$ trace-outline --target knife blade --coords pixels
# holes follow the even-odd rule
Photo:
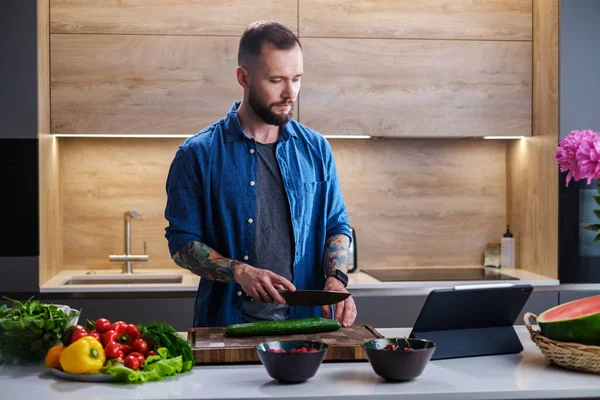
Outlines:
[[[317,290],[295,290],[297,291],[280,290],[279,292],[284,298],[287,304],[291,306],[313,306],[332,305],[343,301],[350,296],[350,293],[333,291]]]

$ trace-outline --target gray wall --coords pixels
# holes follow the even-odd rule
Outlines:
[[[600,133],[600,0],[562,0],[560,11],[560,29],[559,40],[560,62],[559,66],[560,76],[560,139],[564,138],[573,130],[591,129]],[[563,283],[572,282],[585,283],[600,282],[600,246],[596,243],[591,243],[597,233],[583,228],[588,224],[598,224],[598,220],[593,211],[599,207],[591,197],[597,194],[595,180],[589,186],[586,179],[577,182],[571,181],[569,189],[563,187],[564,183],[561,176],[559,192],[559,247],[559,278]]]
[[[38,110],[37,95],[37,19],[36,0],[0,0],[0,212],[2,212],[2,223],[0,227],[0,294],[8,292],[38,291],[38,257],[39,253],[38,202],[38,177],[37,114]]]
[[[36,0],[0,0],[0,139],[7,138],[37,138],[37,33]]]
[[[600,132],[600,0],[562,0],[560,10],[560,134],[562,139],[572,130],[592,129]]]

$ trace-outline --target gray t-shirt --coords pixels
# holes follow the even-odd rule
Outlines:
[[[294,244],[290,210],[287,196],[275,153],[277,143],[267,144],[257,143],[256,215],[254,228],[255,232],[252,253],[252,266],[267,269],[292,281],[293,273]],[[285,304],[262,304],[246,296],[243,305],[243,322],[253,322],[261,320],[280,320],[289,318],[289,306]]]

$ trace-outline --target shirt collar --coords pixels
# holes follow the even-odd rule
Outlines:
[[[225,119],[225,128],[226,142],[231,142],[237,139],[242,135],[249,138],[244,132],[240,122],[237,113],[237,109],[241,103],[241,99],[234,102],[229,110]],[[287,141],[290,136],[297,138],[297,134],[289,122],[282,126],[281,133],[281,141]]]

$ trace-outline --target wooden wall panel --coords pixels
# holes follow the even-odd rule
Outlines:
[[[51,35],[52,52],[51,56],[52,68],[51,81],[52,133],[84,133],[193,134],[225,115],[234,100],[242,97],[242,90],[235,78],[237,63],[238,38],[229,37],[157,36],[114,35]]]
[[[508,40],[532,40],[532,0],[489,0],[483,1],[461,0],[429,0],[425,1],[405,0],[299,0],[300,37],[325,37],[443,39]]]
[[[558,90],[559,78],[558,62],[559,58],[559,0],[534,0],[534,47],[533,61],[534,65],[533,86],[533,137],[512,143],[507,151],[508,199],[507,217],[515,233],[516,243],[516,260],[519,268],[556,278],[558,273],[558,167],[554,157],[559,138],[559,94]]]
[[[365,268],[415,266],[479,265],[487,242],[498,239],[503,232],[505,221],[505,143],[500,141],[410,140],[350,141],[338,140],[332,142],[344,195],[351,221],[359,236],[359,265]],[[132,251],[137,254],[143,251],[143,241],[148,243],[149,262],[133,266],[154,268],[178,268],[170,261],[164,230],[167,223],[163,215],[166,198],[164,187],[169,166],[181,139],[61,139],[64,210],[65,269],[119,269],[121,265],[108,263],[108,254],[123,253],[123,212],[135,208],[141,215],[132,220]]]
[[[200,0],[93,0],[51,0],[51,33],[58,33],[162,34],[173,35],[231,35],[239,37],[247,25],[255,20],[270,19],[277,20],[297,32],[297,0],[222,0],[218,1]]]
[[[54,276],[62,266],[63,261],[62,256],[63,251],[62,232],[62,210],[60,193],[59,154],[58,142],[50,133],[50,81],[49,56],[50,52],[49,25],[49,0],[37,0],[38,78],[38,129],[39,177],[39,230],[40,234],[39,283],[41,285]]]
[[[305,74],[300,99],[300,121],[325,134],[365,134],[376,136],[425,137],[429,136],[450,137],[497,135],[531,135],[531,43],[527,42],[418,40],[352,39],[309,39],[303,39]]]
[[[131,249],[133,254],[144,254],[143,242],[147,241],[148,262],[133,264],[133,268],[178,268],[170,258],[164,233],[167,223],[163,215],[166,202],[165,185],[169,167],[181,139],[69,139],[61,139],[61,165],[64,212],[64,269],[122,269],[122,263],[111,263],[107,260],[110,254],[123,254],[123,216],[126,211],[136,209],[139,214],[131,223]]]
[[[503,231],[505,220],[505,143],[500,141],[464,141],[439,139],[435,141],[425,140],[389,140],[367,141],[336,140],[332,142],[341,183],[351,222],[357,233],[359,268],[387,268],[413,266],[449,266],[482,265],[486,244],[490,241],[498,241]]]

